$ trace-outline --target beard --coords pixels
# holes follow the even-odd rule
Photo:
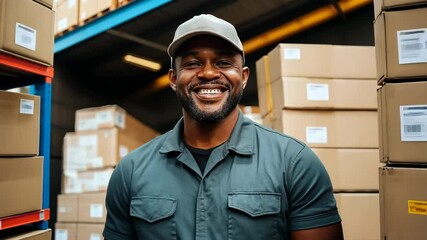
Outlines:
[[[193,98],[185,96],[178,91],[177,92],[177,97],[183,108],[192,118],[199,122],[210,123],[216,123],[222,120],[228,116],[235,108],[239,103],[243,94],[243,87],[237,93],[231,94],[227,97],[226,101],[220,109],[216,111],[212,112],[208,112],[201,110],[203,109],[198,108],[193,99]]]

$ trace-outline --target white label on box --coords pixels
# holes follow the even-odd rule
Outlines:
[[[327,127],[306,127],[306,139],[307,143],[327,143]]]
[[[92,233],[91,232],[90,239],[91,240],[101,240],[101,235],[100,234]]]
[[[107,186],[111,176],[112,172],[113,171],[105,171],[101,172],[95,172],[94,175],[94,181],[98,183],[99,186]]]
[[[398,54],[399,64],[423,63],[427,62],[427,28],[422,28],[420,29],[416,29],[397,31],[398,50]]]
[[[400,112],[401,134],[401,141],[427,141],[427,105],[404,105],[400,107]]]
[[[96,168],[101,167],[103,167],[103,158],[101,156],[97,156],[99,157],[96,157],[88,159],[88,162],[92,163],[92,166]]]
[[[102,218],[103,216],[103,205],[101,204],[91,204],[90,207],[90,217],[93,218]]]
[[[300,60],[301,56],[301,50],[298,48],[284,48],[284,59],[287,60]]]
[[[119,148],[119,154],[120,158],[121,158],[127,155],[129,151],[127,147],[122,145],[120,145]]]
[[[15,36],[15,44],[31,50],[34,51],[36,50],[36,35],[37,31],[36,30],[22,24],[18,23],[16,23]]]
[[[83,186],[84,191],[86,192],[99,191],[100,189],[100,184],[95,180],[88,180],[86,181],[82,184]]]
[[[98,125],[101,124],[111,122],[113,122],[113,118],[112,113],[111,111],[103,111],[96,113],[96,121]]]
[[[58,21],[57,30],[60,31],[67,28],[68,21],[67,17],[66,17],[62,18],[62,19]]]
[[[66,151],[66,167],[69,169],[84,169],[82,162],[83,159],[87,158],[87,152],[85,148],[77,147],[68,147]]]
[[[76,0],[68,0],[68,9],[69,9],[73,8],[76,4]]]
[[[79,136],[78,141],[78,146],[85,147],[97,146],[98,140],[98,139],[97,135],[81,135],[83,136]]]
[[[83,182],[77,178],[72,178],[74,179],[69,179],[68,185],[66,186],[67,192],[65,193],[82,193],[83,191]]]
[[[96,119],[90,118],[92,119],[82,119],[78,121],[77,127],[77,131],[92,130],[97,129]]]
[[[67,169],[65,169],[64,172],[64,176],[69,177],[67,178],[72,178],[76,179],[78,178],[78,174],[77,170]]]
[[[26,114],[33,115],[34,113],[34,100],[24,99],[20,99],[20,114]]]
[[[68,230],[64,229],[55,229],[55,239],[58,240],[68,240]]]
[[[66,213],[67,212],[67,208],[65,207],[59,207],[58,211],[60,212],[58,213]]]
[[[121,128],[124,129],[125,127],[125,113],[121,112],[118,112],[116,115],[115,124]]]
[[[329,88],[328,84],[312,84],[310,83],[306,85],[307,91],[307,100],[312,101],[328,101],[329,99]]]

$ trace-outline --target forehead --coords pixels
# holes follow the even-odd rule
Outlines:
[[[186,41],[178,50],[176,56],[184,56],[195,52],[200,49],[209,49],[221,54],[234,55],[240,52],[230,43],[222,38],[209,35],[201,35],[192,38]]]

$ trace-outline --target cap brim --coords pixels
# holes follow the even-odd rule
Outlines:
[[[219,34],[215,32],[209,31],[201,31],[200,30],[196,31],[190,32],[182,36],[178,39],[177,39],[170,44],[167,50],[169,56],[173,58],[175,55],[178,49],[187,41],[192,38],[196,36],[203,35],[209,35],[218,37],[229,43],[233,46],[239,51],[243,54],[243,49],[241,49],[228,39]]]

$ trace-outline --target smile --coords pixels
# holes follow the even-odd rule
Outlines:
[[[219,89],[200,89],[198,92],[198,94],[203,95],[216,94],[220,94],[222,91]]]

